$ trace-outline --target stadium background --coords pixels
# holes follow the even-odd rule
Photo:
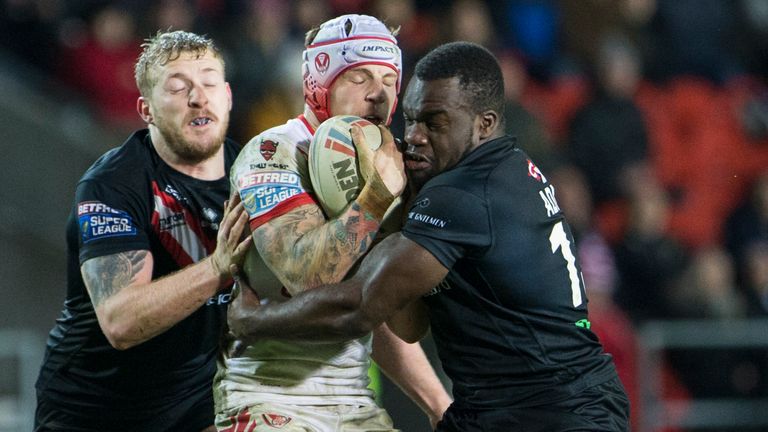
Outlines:
[[[365,0],[124,0],[2,0],[0,14],[0,147],[0,381],[0,431],[28,430],[34,403],[32,386],[46,335],[60,311],[65,291],[64,227],[76,180],[100,153],[121,143],[129,130],[142,126],[135,112],[136,89],[131,70],[142,39],[162,28],[185,29],[211,35],[224,51],[235,100],[230,135],[243,144],[256,133],[301,112],[300,56],[304,31],[339,13],[369,13],[399,27],[406,75],[421,55],[442,41],[469,40],[483,44],[500,56],[507,81],[507,127],[557,187],[558,199],[577,233],[594,328],[614,356],[634,403],[633,421],[637,430],[654,430],[651,419],[678,425],[666,430],[768,430],[768,342],[764,319],[768,311],[768,1],[763,0]],[[384,379],[382,400],[404,432],[428,430],[417,409]],[[396,136],[403,133],[399,114],[392,125]],[[720,402],[714,405],[698,405],[699,400]]]

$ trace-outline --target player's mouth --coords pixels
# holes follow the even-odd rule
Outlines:
[[[212,123],[213,122],[213,118],[202,116],[204,117],[196,117],[189,122],[188,124],[193,127],[202,127]]]
[[[405,151],[405,166],[407,170],[411,171],[415,171],[427,169],[431,167],[431,163],[429,159],[425,156],[415,152],[411,151]]]
[[[366,121],[367,120],[375,125],[379,125],[384,123],[382,118],[378,116],[374,115],[368,115],[363,117]]]

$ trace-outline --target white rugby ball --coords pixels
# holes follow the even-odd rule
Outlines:
[[[362,127],[368,146],[375,151],[381,144],[382,137],[379,128],[374,124],[360,117],[348,115],[340,115],[329,118],[318,127],[309,148],[309,173],[313,189],[320,204],[326,215],[331,218],[341,213],[351,201],[355,199],[364,185],[364,179],[361,175],[357,152],[351,136],[351,127],[356,124]]]

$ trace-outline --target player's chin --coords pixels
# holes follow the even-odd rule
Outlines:
[[[429,171],[431,170],[432,164],[428,161],[424,159],[416,159],[406,156],[405,161],[405,169],[410,173],[421,175],[428,175]]]
[[[427,163],[423,162],[406,161],[405,168],[406,174],[408,179],[413,183],[418,185],[422,185],[432,177],[431,165]]]

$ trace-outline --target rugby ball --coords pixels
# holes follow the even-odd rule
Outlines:
[[[371,150],[375,151],[381,144],[382,139],[380,130],[376,125],[360,117],[348,115],[341,115],[329,118],[318,127],[309,146],[309,171],[311,183],[318,201],[326,215],[330,218],[334,217],[341,213],[351,201],[357,197],[365,182],[363,173],[360,166],[356,149],[351,136],[351,125],[358,125],[362,127],[366,143]]]

